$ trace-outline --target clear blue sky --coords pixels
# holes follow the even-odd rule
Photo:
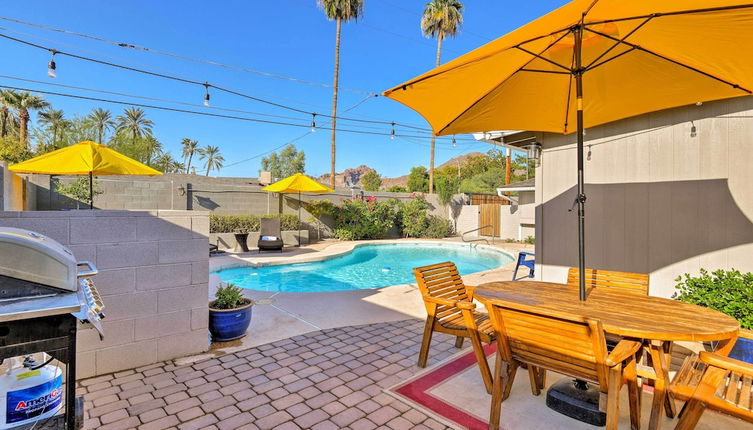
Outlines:
[[[239,1],[134,1],[111,3],[91,0],[49,1],[6,0],[0,15],[182,55],[212,60],[235,66],[327,84],[332,82],[335,24],[327,21],[314,0]],[[430,69],[435,62],[436,42],[423,37],[418,24],[425,2],[416,0],[366,0],[364,19],[344,25],[342,35],[339,110],[348,109],[366,96],[348,89],[377,93]],[[59,50],[212,83],[308,111],[330,113],[332,89],[324,88],[141,52],[0,20],[0,32]],[[179,157],[181,137],[196,139],[203,145],[219,145],[227,166],[220,174],[226,176],[257,176],[260,157],[244,162],[238,162],[264,153],[306,133],[307,128],[262,124],[145,109],[155,124],[155,135],[174,156]],[[202,87],[169,81],[62,56],[57,56],[58,78],[53,80],[45,75],[50,53],[0,38],[3,59],[0,75],[158,98],[201,105],[203,93]],[[465,0],[464,26],[459,36],[444,43],[443,63],[488,42],[565,3],[561,0],[530,0],[523,2],[488,0]],[[342,132],[337,137],[337,171],[364,163],[386,176],[405,175],[412,166],[429,164],[429,139],[399,139]],[[342,116],[391,121],[428,126],[416,113],[393,101],[380,97],[369,100]],[[316,175],[329,172],[329,131],[322,129],[295,142],[296,146],[306,152],[306,173]],[[296,123],[310,123],[310,117],[230,95],[212,92],[211,106],[301,118]],[[450,139],[438,140],[436,165],[465,152],[489,150],[489,145],[470,141],[470,136],[462,136],[453,149]],[[55,108],[64,109],[67,116],[84,115],[94,107],[103,106],[119,114],[123,106],[46,95]],[[0,76],[0,84],[138,102],[134,99],[16,81]],[[185,108],[223,113],[209,108],[181,106]],[[181,108],[166,102],[141,102]],[[384,132],[389,132],[389,126],[372,125]],[[317,118],[319,124],[325,123],[327,118]]]

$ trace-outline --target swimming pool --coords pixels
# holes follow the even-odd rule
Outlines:
[[[457,266],[460,273],[464,275],[499,267],[512,261],[513,257],[503,252],[488,248],[465,245],[445,244],[376,244],[356,247],[352,252],[327,260],[317,262],[258,267],[243,267],[221,270],[217,272],[222,282],[232,283],[243,288],[265,291],[294,292],[319,292],[374,288],[415,282],[411,269],[415,267],[447,261],[453,261]]]

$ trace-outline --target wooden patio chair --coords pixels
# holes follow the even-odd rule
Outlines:
[[[705,409],[709,408],[728,415],[753,423],[753,364],[733,359],[701,350],[700,354],[687,357],[670,385],[670,390],[676,398],[688,400],[680,413],[680,418],[674,430],[690,430],[694,429]],[[753,340],[753,332],[741,330],[739,337]]]
[[[649,275],[647,274],[614,271],[595,269],[586,269],[585,273],[586,277],[586,289],[593,288],[611,288],[621,290],[628,293],[632,293],[648,295],[649,289]],[[579,286],[579,269],[576,267],[571,267],[568,271],[567,285]]]
[[[607,414],[606,429],[616,430],[619,417],[619,391],[627,380],[629,398],[631,427],[637,429],[640,424],[640,395],[636,377],[636,355],[641,347],[640,341],[622,340],[608,355],[605,334],[600,321],[561,314],[552,314],[500,305],[489,302],[487,306],[497,337],[497,350],[489,429],[499,429],[502,401],[508,398],[518,366],[527,365],[532,393],[539,396],[545,384],[545,369],[582,380],[598,384],[601,392],[600,406]]]
[[[456,337],[455,347],[461,348],[465,337],[470,338],[474,353],[479,365],[480,370],[487,392],[491,393],[492,382],[490,369],[483,348],[482,342],[490,344],[494,341],[494,332],[487,314],[475,312],[476,305],[473,301],[472,291],[465,286],[454,263],[450,262],[445,262],[436,264],[414,268],[413,271],[426,308],[427,316],[417,365],[422,368],[426,366],[433,331],[449,334]]]

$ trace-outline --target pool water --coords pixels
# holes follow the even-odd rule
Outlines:
[[[217,272],[222,282],[231,283],[243,288],[265,291],[294,292],[324,292],[374,288],[415,282],[412,268],[451,260],[456,264],[460,273],[464,275],[499,267],[513,261],[512,257],[503,252],[466,245],[412,244],[381,244],[357,247],[350,253],[324,261],[273,266],[232,268]]]

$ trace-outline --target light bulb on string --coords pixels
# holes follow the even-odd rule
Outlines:
[[[315,121],[316,113],[312,113],[311,129],[311,133],[315,133],[316,131],[316,123]]]
[[[395,139],[395,122],[393,122],[391,123],[392,127],[391,132],[390,139],[393,140]]]
[[[204,84],[205,88],[205,92],[206,90],[204,97],[203,104],[205,107],[209,107],[210,105],[210,95],[208,91],[209,85],[209,84],[205,82]]]
[[[453,148],[457,146],[456,139],[454,135],[453,134],[452,141],[452,146]]]
[[[54,60],[54,56],[58,52],[54,50],[51,51],[51,57],[49,62],[48,63],[48,68],[47,75],[51,78],[55,78],[57,77],[56,70],[56,64]]]

